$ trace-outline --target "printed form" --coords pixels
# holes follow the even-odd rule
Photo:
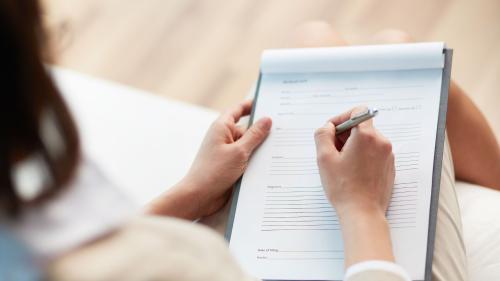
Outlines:
[[[334,209],[326,198],[321,183],[315,155],[314,131],[330,118],[359,105],[378,108],[379,114],[374,120],[374,126],[392,142],[395,156],[396,176],[393,193],[387,216],[390,227],[396,261],[405,268],[413,279],[424,279],[427,245],[434,154],[444,60],[442,43],[423,43],[417,44],[314,49],[270,50],[262,55],[261,78],[254,116],[254,121],[266,115],[274,119],[271,133],[252,158],[241,183],[230,241],[230,249],[245,270],[257,277],[269,280],[342,280],[344,274],[343,245],[339,222]]]

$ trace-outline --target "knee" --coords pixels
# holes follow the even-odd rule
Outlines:
[[[324,21],[310,21],[302,24],[298,26],[295,30],[292,35],[291,42],[294,47],[318,47],[337,46],[346,45],[346,43],[337,31],[328,23]]]
[[[375,43],[390,44],[409,43],[414,42],[414,39],[407,33],[401,30],[395,29],[385,29],[376,33],[373,37],[373,41],[377,42]]]

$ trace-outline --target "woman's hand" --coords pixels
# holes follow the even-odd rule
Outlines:
[[[315,136],[317,151],[317,157],[321,178],[327,197],[335,207],[339,215],[349,210],[368,209],[372,211],[385,213],[387,209],[391,195],[395,175],[394,160],[391,143],[374,128],[371,120],[366,121],[351,130],[337,137],[335,135],[335,126],[347,120],[351,117],[367,109],[360,107],[352,110],[330,120],[321,128],[316,131]]]
[[[251,100],[234,107],[220,116],[211,126],[203,142],[196,158],[185,180],[194,190],[194,199],[198,205],[202,216],[210,215],[220,209],[227,201],[232,190],[232,187],[246,169],[249,159],[253,152],[265,139],[269,133],[271,128],[272,122],[270,118],[263,118],[259,120],[247,130],[236,125],[236,124],[241,117],[250,114],[252,105]]]
[[[394,159],[391,143],[374,128],[371,120],[366,121],[340,136],[335,136],[335,126],[347,120],[352,116],[366,110],[366,108],[359,107],[330,120],[321,128],[316,131],[315,137],[317,152],[317,160],[322,183],[327,197],[334,207],[341,224],[345,246],[346,266],[365,260],[374,259],[393,260],[392,251],[387,221],[385,216],[391,197],[395,174]]]
[[[263,118],[254,123],[248,130],[236,125],[241,117],[250,114],[253,102],[250,100],[232,108],[217,118],[209,129],[197,155],[187,175],[176,185],[150,205],[149,212],[159,214],[180,217],[188,219],[193,219],[210,215],[224,206],[230,195],[234,184],[246,169],[249,159],[253,152],[265,139],[270,131],[272,123],[271,118]]]

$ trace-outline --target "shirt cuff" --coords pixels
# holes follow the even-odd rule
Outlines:
[[[395,263],[386,261],[376,260],[371,260],[369,261],[360,262],[350,266],[346,271],[344,279],[346,281],[366,281],[364,280],[377,281],[381,280],[388,281],[411,281],[409,274],[399,265]]]

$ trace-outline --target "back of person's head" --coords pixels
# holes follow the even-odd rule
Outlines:
[[[0,0],[0,124],[0,216],[13,216],[30,204],[38,204],[60,191],[71,178],[78,162],[79,145],[77,132],[72,118],[62,98],[51,79],[42,61],[45,35],[41,21],[40,8],[37,0]]]

